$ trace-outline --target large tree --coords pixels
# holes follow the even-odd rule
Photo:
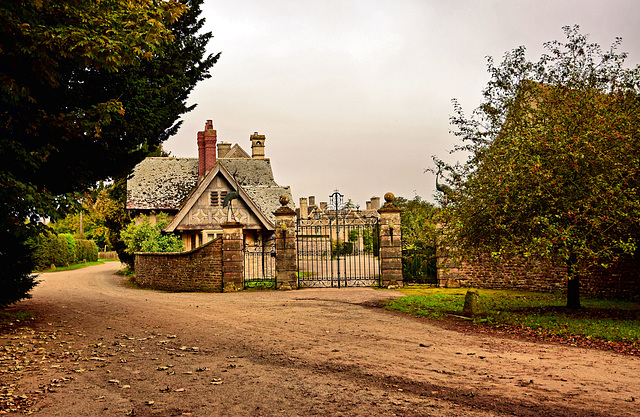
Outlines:
[[[620,39],[607,52],[591,42],[576,27],[564,27],[567,43],[553,41],[545,44],[547,51],[536,63],[526,60],[524,46],[509,52],[498,66],[489,58],[488,67],[491,78],[483,94],[484,100],[469,118],[465,116],[460,106],[454,102],[455,114],[452,119],[456,134],[464,141],[457,149],[469,155],[466,162],[450,166],[434,157],[439,170],[446,172],[450,187],[440,194],[440,200],[446,210],[448,244],[459,249],[461,255],[482,254],[502,259],[506,256],[539,257],[566,265],[568,273],[568,307],[579,307],[579,276],[594,266],[608,266],[637,249],[640,217],[640,69],[628,69],[623,65],[627,54],[616,52]]]
[[[218,57],[204,54],[211,33],[197,34],[203,24],[199,14],[202,1],[108,0],[85,1],[79,0],[1,0],[0,6],[0,261],[5,265],[21,252],[20,277],[4,278],[6,282],[23,281],[32,286],[34,281],[29,275],[28,250],[21,244],[43,217],[57,217],[77,200],[77,194],[100,180],[124,175],[151,150],[177,130],[179,116],[193,108],[185,104],[188,95],[197,82],[209,76],[208,72]],[[7,297],[0,300],[1,306],[25,296],[22,287],[15,294],[0,282]]]

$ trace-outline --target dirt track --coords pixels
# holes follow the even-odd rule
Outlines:
[[[35,289],[33,299],[18,304],[13,310],[34,312],[36,319],[29,327],[0,334],[0,383],[16,404],[41,416],[149,415],[160,416],[379,416],[640,416],[640,359],[606,352],[450,331],[426,321],[368,307],[377,300],[398,296],[396,292],[367,289],[330,289],[277,292],[218,294],[173,294],[127,288],[115,273],[117,262],[79,270],[41,275],[43,282]]]

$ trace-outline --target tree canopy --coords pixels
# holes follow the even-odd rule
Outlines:
[[[0,2],[0,232],[0,257],[11,252],[6,245],[20,245],[44,216],[56,218],[77,202],[79,193],[95,185],[99,180],[124,176],[151,150],[175,133],[180,124],[179,117],[195,106],[186,106],[186,99],[197,82],[209,77],[209,71],[220,55],[207,55],[204,49],[212,33],[199,33],[204,21],[199,18],[202,0],[168,1],[142,0],[98,0],[90,2],[77,0],[21,0]]]
[[[483,94],[483,103],[467,118],[460,105],[454,101],[453,132],[463,140],[455,150],[468,154],[467,162],[449,166],[434,156],[438,170],[446,172],[451,189],[439,197],[446,219],[448,244],[459,249],[462,254],[490,254],[498,258],[505,256],[535,256],[567,264],[569,279],[568,306],[579,307],[578,275],[594,265],[607,266],[637,250],[640,221],[640,69],[628,69],[623,65],[627,54],[615,52],[622,40],[617,39],[608,51],[593,43],[575,27],[564,27],[567,43],[554,41],[544,44],[547,51],[536,63],[526,60],[524,46],[508,52],[498,66],[489,58],[488,68],[491,78]]]

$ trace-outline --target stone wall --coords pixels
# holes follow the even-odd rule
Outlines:
[[[222,270],[222,239],[218,238],[202,246],[188,252],[172,253],[135,253],[136,283],[142,287],[147,288],[177,292],[196,291],[201,292],[222,292],[223,287]]]
[[[501,262],[497,262],[493,260],[484,260],[464,261],[459,264],[454,264],[441,256],[438,263],[438,282],[440,286],[457,286],[491,289],[515,289],[527,291],[546,292],[560,292],[565,290],[566,284],[566,268],[551,266],[544,262],[530,260],[526,262],[514,259]]]
[[[464,261],[458,264],[453,263],[441,255],[438,260],[438,280],[439,286],[458,286],[491,289],[511,289],[541,292],[565,292],[567,279],[566,268],[553,266],[546,262],[530,260],[526,261],[514,259],[501,262],[485,260]],[[581,295],[607,299],[640,300],[640,263],[638,259],[626,259],[609,268],[595,268],[591,272],[580,277]]]
[[[591,274],[581,278],[580,284],[582,293],[591,295],[598,298],[640,301],[640,255],[633,258],[628,258],[621,261],[609,268],[594,268]]]

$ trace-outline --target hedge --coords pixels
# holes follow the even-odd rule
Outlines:
[[[66,266],[77,263],[86,262],[97,261],[98,257],[98,249],[96,245],[93,241],[82,239],[75,239],[71,234],[65,234],[57,235],[51,232],[45,232],[34,238],[30,239],[29,243],[33,250],[33,258],[35,270],[45,270],[51,268],[51,266]]]

